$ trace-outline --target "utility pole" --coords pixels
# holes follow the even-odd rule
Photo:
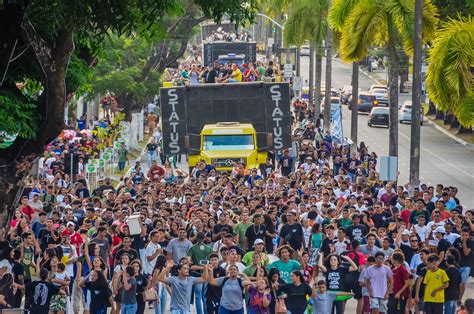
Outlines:
[[[423,0],[415,0],[415,11],[414,44],[413,71],[412,103],[411,141],[410,142],[410,158],[409,181],[409,185],[411,190],[419,185],[420,167],[420,137],[421,87],[422,45],[422,20]]]
[[[309,97],[309,102],[308,106],[312,111],[313,109],[313,114],[315,113],[315,109],[314,107],[315,105],[313,95],[314,75],[314,44],[311,40],[310,44],[309,59],[309,85],[308,89]],[[315,122],[317,118],[318,117],[314,117]]]
[[[359,62],[352,62],[352,89],[351,112],[351,138],[353,142],[353,151],[357,151],[358,143],[358,99],[359,77]]]
[[[326,42],[326,66],[325,87],[324,110],[324,131],[330,131],[330,108],[331,90],[332,68],[332,40],[333,36],[332,29],[328,26]]]

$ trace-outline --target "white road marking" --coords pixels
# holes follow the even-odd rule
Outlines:
[[[468,173],[456,166],[447,160],[441,157],[437,154],[421,145],[420,144],[420,148],[424,150],[433,156],[437,158],[446,164],[469,177],[474,178],[474,175]],[[398,133],[405,138],[409,141],[410,141],[410,138],[408,136],[401,132]]]

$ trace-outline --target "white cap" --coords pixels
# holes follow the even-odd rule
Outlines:
[[[254,241],[254,245],[253,243],[254,246],[258,244],[263,244],[264,242],[262,239],[258,238]]]
[[[402,235],[410,235],[410,231],[407,229],[405,229],[402,233]]]
[[[435,230],[436,233],[441,233],[445,234],[446,232],[444,227],[442,226],[438,226]]]

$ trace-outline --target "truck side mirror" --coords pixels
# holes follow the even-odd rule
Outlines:
[[[184,138],[184,145],[187,150],[191,149],[190,148],[190,139],[189,135],[185,135]]]
[[[271,133],[267,133],[266,136],[266,145],[269,149],[273,144],[273,134]]]

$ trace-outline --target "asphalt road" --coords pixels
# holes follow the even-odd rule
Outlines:
[[[421,128],[421,144],[420,181],[429,185],[434,185],[439,183],[450,186],[456,186],[459,191],[458,196],[462,204],[472,208],[474,204],[474,194],[471,189],[474,184],[474,152],[438,131],[425,123]],[[367,127],[367,115],[359,114],[358,127],[358,141],[363,141],[369,146],[369,150],[374,151],[380,156],[388,155],[388,129],[384,127]],[[409,176],[410,137],[411,131],[410,124],[399,124],[399,170],[400,174],[399,181],[403,184],[408,182]],[[333,59],[332,87],[337,89],[345,85],[350,85],[352,68],[351,64],[344,64],[338,59]],[[344,136],[350,137],[350,113],[346,106],[343,106],[343,130]],[[360,72],[359,79],[360,89],[367,90],[375,82]],[[308,57],[301,57],[301,76],[307,80],[309,76],[309,61]],[[400,94],[400,102],[411,99],[411,94]],[[325,61],[323,59],[323,74],[322,79],[324,82]]]

